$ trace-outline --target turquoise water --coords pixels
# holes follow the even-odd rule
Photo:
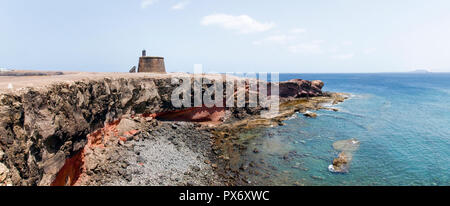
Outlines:
[[[450,185],[450,74],[281,74],[280,81],[297,78],[312,80],[319,79],[325,82],[325,91],[345,92],[353,94],[351,98],[345,102],[336,106],[341,111],[318,111],[318,118],[314,119],[305,118],[300,114],[296,114],[281,127],[258,129],[242,135],[244,136],[252,134],[256,136],[248,140],[249,148],[244,157],[256,163],[259,173],[250,177],[251,181],[257,184],[290,185]],[[339,153],[333,149],[332,144],[336,141],[357,138],[360,142],[360,148],[354,154],[349,173],[340,174],[328,172],[328,167]],[[257,147],[260,152],[255,154],[252,149]],[[283,158],[287,154],[289,158]]]

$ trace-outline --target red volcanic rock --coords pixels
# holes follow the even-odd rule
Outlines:
[[[83,171],[84,157],[84,151],[80,151],[72,157],[66,160],[64,165],[60,170],[51,184],[51,186],[73,186],[81,175]]]
[[[284,82],[280,82],[279,85],[280,97],[287,98],[311,97],[322,96],[323,94],[321,89],[323,88],[324,84],[321,80],[310,81],[299,79],[294,79]]]
[[[201,122],[218,123],[222,122],[222,120],[225,115],[225,108],[223,107],[215,107],[209,108],[205,106],[201,107],[195,107],[177,111],[163,113],[157,115],[157,118],[162,120],[175,121]]]
[[[112,138],[116,138],[119,134],[118,128],[121,122],[124,122],[121,119],[108,123],[102,128],[98,129],[90,134],[87,135],[87,142],[84,148],[79,151],[71,157],[65,160],[64,166],[60,169],[52,183],[49,185],[54,186],[72,186],[76,185],[84,173],[86,169],[85,162],[85,155],[87,150],[91,150],[95,148],[105,148],[105,142]],[[131,131],[125,132],[125,134],[134,134],[138,132],[133,130]],[[119,137],[119,140],[123,140],[124,137]],[[126,137],[124,141],[127,141]]]

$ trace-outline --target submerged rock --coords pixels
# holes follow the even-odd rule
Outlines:
[[[333,148],[338,151],[345,152],[352,152],[356,151],[359,147],[360,146],[360,142],[356,139],[350,139],[348,140],[343,140],[337,141],[333,143]]]

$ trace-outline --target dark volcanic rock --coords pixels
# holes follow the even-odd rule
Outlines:
[[[321,90],[324,85],[325,84],[321,81],[317,80],[311,82],[311,81],[304,80],[299,79],[295,79],[288,81],[279,83],[279,91],[280,97],[287,98],[311,97],[321,96],[323,95],[322,90]]]

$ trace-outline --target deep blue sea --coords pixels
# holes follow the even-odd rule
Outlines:
[[[326,111],[318,111],[318,119],[304,118],[302,114],[297,114],[285,122],[285,126],[259,129],[250,133],[259,134],[250,140],[250,148],[257,147],[260,152],[256,154],[250,149],[245,155],[250,159],[263,162],[268,166],[262,166],[260,174],[251,177],[251,181],[261,184],[286,185],[450,185],[450,74],[403,74],[280,74],[280,81],[297,78],[311,80],[322,80],[325,84],[324,91],[351,93],[351,98],[343,103],[335,106],[340,112]],[[335,141],[356,138],[360,143],[359,149],[354,153],[349,172],[344,174],[332,173],[327,168],[340,153],[331,147]],[[297,153],[289,161],[281,157],[290,153]]]

